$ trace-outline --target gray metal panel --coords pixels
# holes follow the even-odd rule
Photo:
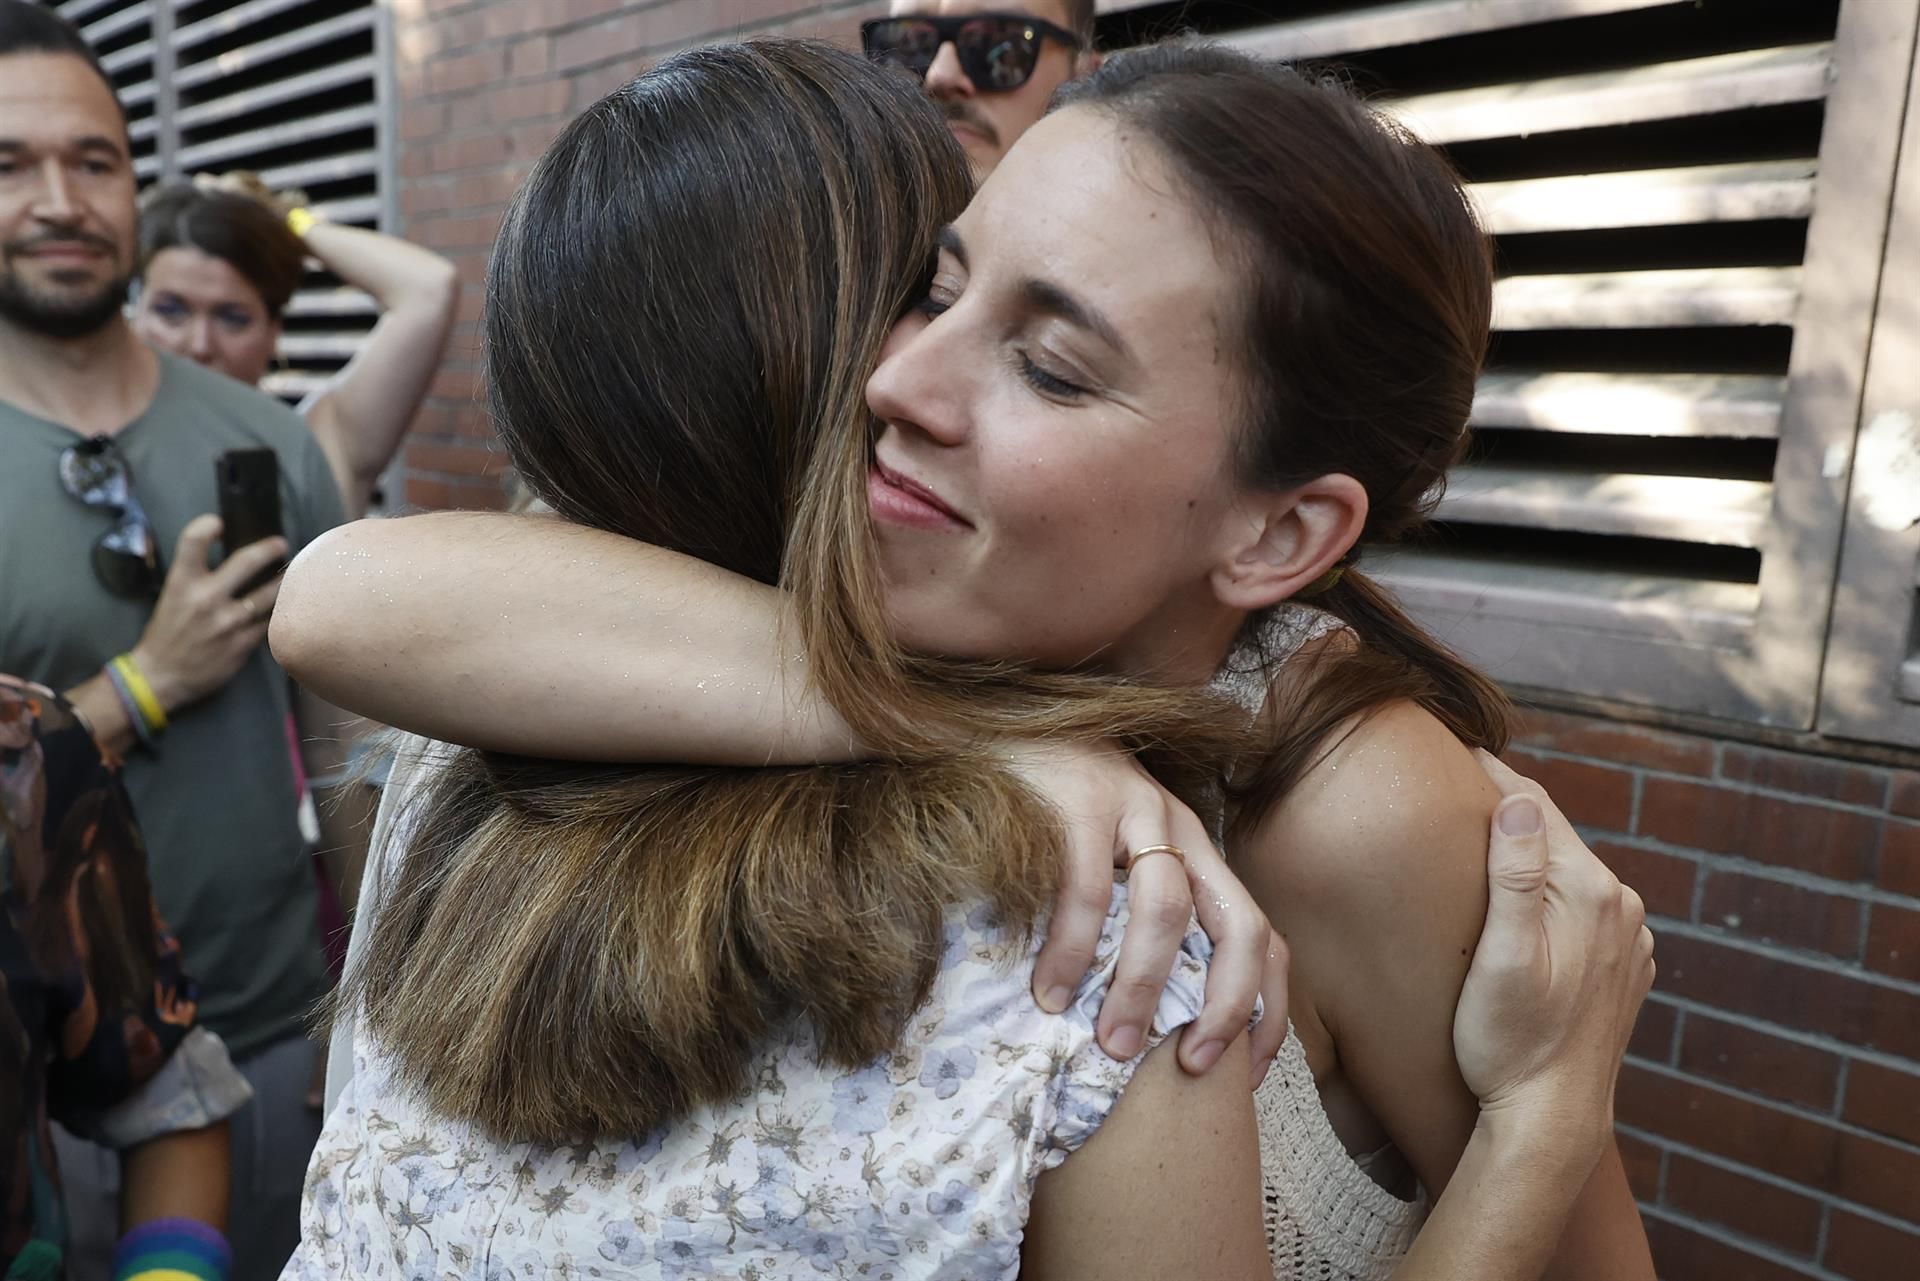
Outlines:
[[[183,169],[194,170],[234,159],[332,136],[374,128],[377,122],[377,112],[373,103],[291,119],[282,123],[230,135],[181,149],[178,162]]]
[[[312,0],[253,0],[252,3],[241,4],[204,19],[177,27],[175,35],[176,47],[183,51],[223,35],[229,34],[255,22],[301,7]]]
[[[1529,179],[1475,184],[1470,189],[1484,225],[1494,235],[1809,217],[1814,202],[1815,164],[1805,160],[1785,160]]]
[[[1495,330],[1645,328],[1776,325],[1793,323],[1801,287],[1799,267],[1718,267],[1670,270],[1509,276],[1497,282],[1494,294],[1494,326]]]
[[[374,73],[374,58],[366,56],[327,66],[182,109],[178,116],[180,128],[186,130],[221,121],[359,81],[370,80]]]
[[[1451,476],[1439,512],[1441,519],[1485,524],[1575,531],[1750,548],[1762,546],[1772,491],[1767,482],[1691,476],[1603,473],[1562,468],[1481,465],[1459,467]]]
[[[194,87],[225,75],[254,68],[344,36],[373,29],[374,19],[371,9],[355,9],[327,20],[250,45],[226,51],[214,57],[182,66],[178,74],[178,83],[181,88]]]
[[[1673,5],[1692,0],[1402,0],[1346,12],[1285,22],[1235,35],[1234,42],[1263,56],[1291,59],[1322,58],[1559,20]],[[1139,7],[1150,0],[1101,2],[1099,12]]]
[[[1471,424],[1481,429],[1521,429],[1581,434],[1686,437],[1776,438],[1787,379],[1760,375],[1605,373],[1506,370],[1487,373],[1481,378],[1472,411]]]

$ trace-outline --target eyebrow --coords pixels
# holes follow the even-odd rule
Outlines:
[[[124,160],[127,153],[120,143],[105,135],[88,135],[69,141],[65,149],[81,152],[109,152],[116,160]],[[19,139],[0,137],[0,153],[17,153],[29,151],[29,143]]]
[[[1113,324],[1096,308],[1054,283],[1037,278],[1029,278],[1021,282],[1020,293],[1027,306],[1036,312],[1054,316],[1091,333],[1125,359],[1133,360],[1132,352]],[[963,269],[968,267],[966,248],[956,228],[950,224],[939,231],[936,241],[939,248],[953,255]]]

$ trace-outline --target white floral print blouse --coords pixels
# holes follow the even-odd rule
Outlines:
[[[986,1279],[1015,1277],[1035,1179],[1084,1143],[1108,1115],[1137,1064],[1111,1061],[1094,1042],[1095,1018],[1114,969],[1126,908],[1126,888],[1118,883],[1096,963],[1067,1013],[1049,1017],[1030,996],[1031,957],[1010,956],[986,908],[949,912],[942,968],[930,1002],[915,1015],[897,1051],[854,1072],[822,1067],[803,1025],[760,1054],[754,1095],[696,1112],[639,1140],[611,1137],[562,1148],[502,1143],[424,1109],[399,1083],[362,1026],[355,1040],[353,1075],[329,1117],[309,1170],[301,1242],[283,1276],[306,1281],[340,1278],[731,1278]],[[1156,1014],[1150,1046],[1197,1016],[1202,1000],[1210,942],[1192,925]]]

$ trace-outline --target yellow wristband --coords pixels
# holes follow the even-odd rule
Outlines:
[[[310,230],[320,219],[307,207],[296,207],[289,210],[286,216],[286,225],[297,236],[304,238]]]
[[[165,729],[168,724],[167,715],[151,686],[132,659],[130,654],[123,654],[112,660],[111,665],[120,676],[151,731],[157,733]]]

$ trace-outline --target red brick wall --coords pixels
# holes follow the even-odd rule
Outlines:
[[[859,20],[885,11],[883,0],[394,0],[394,39],[398,109],[399,207],[404,235],[455,259],[465,288],[452,346],[402,455],[403,481],[396,497],[406,505],[431,508],[501,506],[503,464],[481,404],[477,327],[486,259],[505,202],[565,121],[669,52],[706,40],[744,34],[806,35],[853,43]]]
[[[1630,1169],[1666,1281],[1778,1281],[1804,1277],[1912,1281],[1920,1277],[1920,775],[1598,720],[1537,714],[1512,758],[1547,785],[1622,877],[1643,892],[1659,933],[1661,974],[1620,1085],[1619,1114]],[[746,32],[801,33],[851,41],[858,20],[885,8],[880,0],[395,0],[402,212],[406,234],[455,258],[467,287],[453,348],[406,450],[405,502],[427,508],[500,505],[500,461],[479,402],[476,328],[485,260],[503,203],[564,120],[668,51],[717,36]]]
[[[1544,783],[1620,877],[1644,895],[1657,935],[1660,973],[1621,1079],[1617,1105],[1623,1148],[1664,1278],[1767,1281],[1838,1276],[1863,1281],[1920,1279],[1920,773],[1556,713],[1532,713],[1509,760]]]

